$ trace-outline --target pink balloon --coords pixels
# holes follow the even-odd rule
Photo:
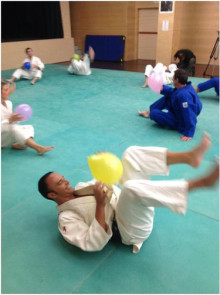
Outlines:
[[[149,86],[154,92],[159,94],[162,89],[163,84],[163,80],[162,75],[154,72],[149,76],[148,80],[148,84]]]
[[[24,118],[20,121],[26,121],[31,118],[32,114],[32,110],[30,106],[27,104],[22,104],[18,105],[15,109],[15,113],[16,113],[22,116]]]

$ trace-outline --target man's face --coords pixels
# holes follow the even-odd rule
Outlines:
[[[33,55],[33,50],[32,49],[28,49],[26,53],[29,58],[31,58]]]
[[[10,94],[10,89],[9,84],[7,84],[3,86],[1,92],[1,97],[3,100],[7,100],[9,98]]]
[[[49,188],[49,191],[53,192],[59,197],[64,197],[73,194],[74,190],[70,185],[68,180],[67,180],[61,175],[57,173],[51,173],[47,178],[46,182]]]

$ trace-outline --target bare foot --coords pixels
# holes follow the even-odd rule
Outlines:
[[[95,53],[92,47],[90,45],[89,47],[89,57],[91,61],[93,61],[95,57]]]
[[[33,85],[35,84],[38,79],[38,78],[35,77],[33,80],[31,80],[30,84]]]
[[[204,187],[210,187],[215,185],[215,184],[219,179],[219,160],[218,162],[214,168],[210,173],[211,174],[209,174],[200,180],[203,182]]]
[[[144,84],[140,87],[145,88],[149,85],[145,83],[146,84]]]
[[[218,162],[212,171],[207,175],[198,179],[194,180],[188,182],[189,186],[188,187],[189,191],[197,188],[210,187],[214,186],[219,179],[219,160]]]
[[[34,78],[33,80],[31,80],[30,84],[33,85],[37,82],[36,81]]]
[[[138,113],[141,117],[142,116],[146,118],[149,118],[150,114],[150,113],[149,109],[148,111],[138,111]]]
[[[192,137],[182,136],[181,139],[183,141],[189,141],[193,138]]]
[[[204,134],[203,138],[201,142],[196,148],[189,152],[189,165],[190,165],[195,168],[199,166],[202,160],[205,153],[208,149],[211,143],[210,136],[208,133],[204,132]]]
[[[37,151],[39,155],[43,155],[43,154],[52,150],[55,146],[53,145],[49,147],[41,146],[38,148],[37,147]]]
[[[199,90],[198,87],[194,87],[195,90],[198,94]]]
[[[17,143],[13,143],[15,144],[12,144],[12,148],[14,149],[23,150],[27,148],[26,146],[21,145]]]

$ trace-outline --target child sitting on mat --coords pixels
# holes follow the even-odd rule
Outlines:
[[[48,147],[40,145],[33,140],[34,134],[34,129],[32,125],[19,125],[15,122],[21,121],[23,119],[21,115],[12,112],[12,102],[8,100],[11,93],[15,91],[15,83],[10,87],[8,81],[1,81],[1,148],[10,146],[15,149],[23,150],[29,147],[36,150],[40,156],[47,152],[52,150],[55,147],[53,146]]]

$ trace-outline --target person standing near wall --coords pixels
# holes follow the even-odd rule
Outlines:
[[[179,59],[179,63],[178,61],[177,66],[179,69],[183,69],[186,70],[188,74],[192,74],[194,77],[195,71],[196,57],[191,50],[187,49],[181,49],[177,51],[174,56],[174,60]]]

